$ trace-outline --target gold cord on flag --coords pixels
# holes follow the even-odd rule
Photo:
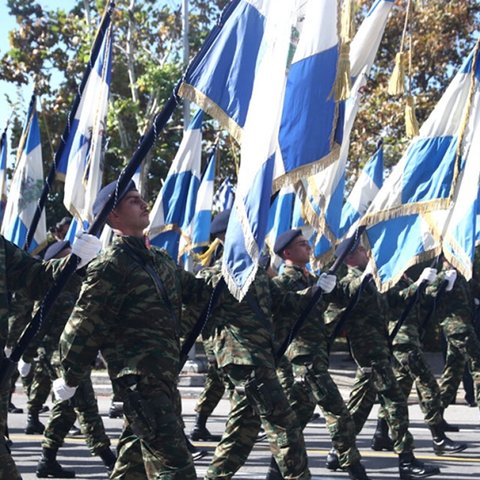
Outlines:
[[[337,74],[334,88],[336,101],[344,100],[348,98],[350,94],[351,86],[350,61],[350,44],[353,37],[354,23],[354,0],[343,0],[341,9],[339,33],[340,41],[340,50],[337,68]]]
[[[412,60],[412,37],[410,33],[409,42],[409,53],[408,57],[409,61],[408,70],[408,89],[407,94],[405,98],[406,103],[405,106],[405,118],[406,134],[408,138],[413,138],[419,134],[419,127],[415,112],[415,101],[411,91]]]

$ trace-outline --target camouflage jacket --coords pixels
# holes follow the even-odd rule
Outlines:
[[[298,356],[311,354],[317,352],[319,348],[325,347],[326,338],[326,334],[323,316],[325,308],[325,302],[320,301],[307,318],[302,327],[289,347],[287,351],[287,357],[291,360]],[[315,285],[317,278],[312,274],[299,267],[293,266],[285,266],[281,275],[274,278],[274,282],[283,292],[295,292]],[[288,335],[293,325],[299,317],[292,312],[287,310],[283,310],[274,316],[275,328],[275,336],[281,344]]]
[[[226,288],[211,316],[208,327],[208,335],[212,337],[214,350],[219,368],[230,364],[268,366],[275,369],[274,350],[279,346],[275,342],[272,316],[283,310],[288,310],[294,315],[298,315],[308,302],[310,290],[298,293],[292,292],[285,293],[276,286],[263,269],[259,269],[249,291],[256,300],[263,314],[262,320],[255,314],[245,298],[240,303],[230,294]],[[215,286],[221,278],[221,263],[217,262],[214,266],[203,270],[197,274]]]
[[[8,334],[6,344],[11,348],[15,346],[21,334],[32,318],[35,301],[29,298],[26,292],[22,289],[17,291],[12,295],[10,303],[10,313],[8,321]]]
[[[66,383],[72,386],[78,385],[83,375],[100,350],[107,363],[110,377],[114,379],[131,374],[143,376],[149,382],[170,385],[177,380],[179,369],[180,335],[191,326],[182,325],[182,305],[196,302],[205,303],[211,291],[205,283],[179,267],[165,251],[156,248],[146,249],[143,239],[126,236],[116,236],[111,246],[90,264],[76,304],[61,336],[59,346]],[[153,266],[163,283],[164,291],[159,293],[152,278],[138,261],[131,257],[132,249],[136,256]]]
[[[13,293],[23,289],[31,299],[41,298],[52,284],[54,275],[63,265],[62,261],[43,262],[35,259],[12,243],[8,241],[2,236],[0,236],[0,347],[2,351],[6,341],[8,329],[9,317],[9,292]]]

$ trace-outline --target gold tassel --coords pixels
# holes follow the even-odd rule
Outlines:
[[[216,237],[214,241],[213,241],[205,252],[201,254],[195,255],[195,259],[204,267],[210,265],[211,259],[217,248],[221,243],[221,241],[217,238]]]
[[[340,51],[337,69],[337,73],[334,90],[335,94],[335,100],[338,101],[347,99],[350,95],[351,85],[350,60],[350,43],[353,36],[353,27],[354,17],[353,13],[354,9],[354,4],[353,0],[344,0],[340,21]]]
[[[408,138],[413,138],[419,134],[419,127],[415,112],[415,104],[413,95],[408,95],[404,98],[406,98],[405,114],[406,134]]]
[[[393,72],[388,85],[388,95],[399,95],[404,93],[405,89],[405,69],[406,57],[405,53],[401,51],[396,54],[395,60],[395,64]]]

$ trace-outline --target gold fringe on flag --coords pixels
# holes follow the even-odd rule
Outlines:
[[[209,266],[211,263],[212,257],[215,252],[217,248],[221,243],[221,241],[217,238],[215,238],[206,251],[201,254],[195,255],[196,259],[203,267]]]
[[[415,104],[414,97],[410,94],[405,97],[406,101],[405,110],[405,116],[406,134],[408,138],[413,138],[419,134],[419,127],[415,112]]]
[[[404,93],[405,89],[405,70],[406,56],[404,52],[401,51],[396,54],[395,61],[395,65],[393,70],[392,75],[389,80],[388,87],[388,95],[399,95]]]
[[[340,18],[340,50],[337,68],[337,74],[334,87],[335,99],[337,101],[344,100],[348,98],[350,94],[351,86],[350,61],[350,43],[353,36],[354,14],[354,0],[344,0],[342,7]]]

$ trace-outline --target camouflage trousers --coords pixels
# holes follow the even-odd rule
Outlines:
[[[182,424],[180,420],[178,401],[179,393],[175,386],[171,386],[149,383],[146,379],[140,381],[137,385],[138,397],[135,402],[129,399],[129,395],[124,387],[120,386],[120,395],[124,402],[125,424],[119,440],[117,451],[117,460],[110,479],[120,480],[196,480],[196,474],[191,454],[188,450]]]
[[[216,449],[205,478],[209,480],[229,480],[246,461],[256,439],[262,424],[267,435],[271,451],[276,460],[283,478],[291,480],[310,479],[304,441],[300,426],[294,413],[291,409],[286,396],[273,369],[266,367],[259,367],[231,364],[223,368],[225,377],[235,388],[231,390],[231,410],[226,424],[225,431]]]
[[[85,441],[92,455],[96,455],[100,451],[110,446],[110,440],[106,434],[103,422],[98,410],[98,406],[89,372],[86,376],[80,383],[72,399],[64,401],[56,401],[51,411],[43,436],[42,447],[57,449],[61,447],[68,432],[74,424],[77,417],[78,417],[82,433],[85,435]]]
[[[477,404],[480,406],[480,343],[472,323],[471,319],[461,317],[456,315],[448,317],[441,322],[441,326],[447,342],[447,360],[446,364],[447,368],[443,373],[439,382],[442,401],[444,408],[451,404],[455,399],[458,386],[463,375],[464,367],[466,361],[469,368],[473,380]]]
[[[51,391],[52,381],[49,373],[43,362],[34,360],[32,365],[31,374],[24,378],[22,378],[22,383],[26,391],[28,397],[27,404],[27,411],[30,413],[38,414],[40,410],[46,402]]]
[[[222,373],[215,361],[209,361],[208,370],[206,376],[204,388],[201,393],[195,407],[195,411],[208,417],[210,416],[223,396],[225,390],[225,386]]]
[[[358,366],[355,381],[347,405],[349,411],[354,421],[357,434],[361,431],[369,415],[378,395],[379,401],[385,412],[394,443],[394,452],[401,453],[411,451],[413,447],[413,438],[408,429],[408,413],[407,400],[398,383],[390,362],[390,353],[387,340],[386,331],[381,331],[374,325],[365,323],[357,324],[347,332],[353,357]]]
[[[0,391],[0,479],[16,480],[20,480],[21,478],[14,461],[7,446],[5,437],[7,424],[8,407],[10,392],[10,385],[7,381],[6,387]]]
[[[298,356],[292,361],[295,380],[292,390],[292,407],[303,429],[311,418],[316,405],[320,407],[325,418],[327,428],[331,437],[334,448],[338,451],[340,465],[345,468],[359,461],[361,457],[356,445],[356,435],[354,422],[336,385],[328,372],[328,367],[320,356]]]
[[[393,346],[393,353],[396,361],[393,366],[395,375],[402,391],[406,398],[409,396],[414,382],[415,382],[420,407],[424,416],[424,419],[427,426],[435,426],[442,422],[443,418],[443,409],[440,390],[439,386],[425,358],[420,339],[418,328],[416,324],[403,324],[397,334]],[[385,417],[385,412],[381,408],[379,414],[379,418]],[[394,323],[389,326],[393,329]]]

